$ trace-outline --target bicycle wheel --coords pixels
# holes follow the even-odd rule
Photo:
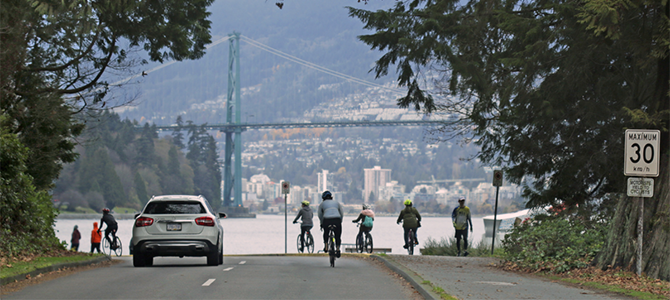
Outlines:
[[[105,254],[109,256],[111,256],[112,251],[109,243],[107,239],[108,238],[103,237],[102,240],[102,250],[103,254]]]
[[[298,253],[303,253],[303,250],[301,250],[301,236],[302,235],[298,234],[296,242],[297,246],[297,249]]]
[[[355,248],[358,253],[362,253],[364,248],[364,244],[362,234],[358,234],[356,240],[356,244]]]
[[[115,252],[116,256],[122,256],[122,244],[120,239],[117,235],[115,240],[116,244],[116,248],[114,250],[114,254]]]
[[[367,233],[366,232],[365,241],[365,251],[368,253],[372,253],[373,251],[373,240],[371,234]]]
[[[408,246],[408,253],[409,255],[413,255],[414,248],[415,244],[414,234],[413,230],[409,230],[408,235],[409,233],[408,241],[409,245]]]
[[[314,241],[312,236],[310,232],[307,232],[306,236],[305,245],[307,252],[312,253],[314,252]]]
[[[328,252],[330,260],[330,266],[333,267],[335,266],[336,253],[335,252],[335,242],[334,237],[332,234],[329,238],[328,243]]]

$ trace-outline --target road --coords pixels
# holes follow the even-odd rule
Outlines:
[[[406,283],[376,261],[369,259],[344,256],[336,261],[336,268],[330,268],[327,256],[226,256],[223,265],[215,267],[206,266],[205,258],[155,258],[154,267],[140,268],[133,268],[131,257],[121,257],[121,263],[106,267],[89,270],[26,287],[22,290],[3,296],[3,299],[135,299],[143,298],[164,299],[355,299],[421,299],[417,292]]]

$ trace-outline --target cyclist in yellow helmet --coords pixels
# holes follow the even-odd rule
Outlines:
[[[408,234],[410,229],[412,229],[414,233],[415,244],[418,244],[417,231],[418,227],[420,227],[421,216],[416,208],[412,207],[412,200],[408,199],[404,201],[405,207],[401,212],[397,220],[397,224],[400,224],[401,220],[403,222],[404,236],[404,244],[403,248],[408,249],[408,244],[409,236]]]
[[[310,207],[310,201],[301,201],[302,207],[293,221],[293,224],[296,224],[299,219],[302,218],[301,231],[300,239],[301,241],[301,247],[300,251],[302,252],[304,250],[305,240],[305,232],[310,231],[313,226],[312,217],[313,219],[313,212]]]

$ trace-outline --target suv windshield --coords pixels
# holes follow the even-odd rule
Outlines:
[[[181,201],[156,201],[148,204],[144,212],[146,214],[199,214],[206,213],[205,209],[199,202]]]

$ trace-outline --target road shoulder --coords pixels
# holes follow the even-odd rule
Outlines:
[[[516,299],[520,298],[529,299],[633,299],[627,296],[581,286],[569,285],[562,282],[528,274],[521,274],[505,271],[495,266],[500,259],[480,257],[418,256],[396,255],[387,255],[385,259],[403,267],[411,272],[404,273],[413,274],[445,290],[449,294],[459,299]]]
[[[22,289],[27,286],[31,285],[76,273],[82,271],[111,265],[117,262],[106,256],[102,256],[83,261],[62,263],[52,265],[41,268],[25,273],[1,279],[1,288],[0,295],[8,294]]]
[[[415,272],[398,263],[393,260],[388,258],[388,256],[371,255],[371,257],[382,262],[390,269],[396,273],[401,276],[408,282],[426,299],[441,299],[440,295],[432,291],[432,286],[426,284],[424,279]]]

